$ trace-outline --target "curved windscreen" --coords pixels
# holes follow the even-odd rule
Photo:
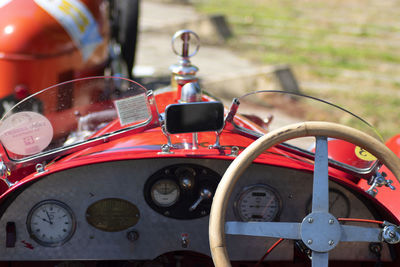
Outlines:
[[[0,140],[9,158],[13,160],[21,160],[64,150],[92,140],[149,124],[152,118],[151,108],[146,89],[142,86],[132,81],[123,78],[105,77],[94,77],[70,81],[50,87],[28,97],[9,110],[1,120],[0,129]]]
[[[314,97],[281,91],[266,90],[248,93],[238,98],[239,106],[236,112],[256,122],[260,125],[267,131],[273,130],[294,123],[309,121],[322,121],[339,123],[359,130],[372,136],[381,141],[383,141],[382,137],[374,127],[362,118],[340,106]],[[375,158],[367,152],[356,146],[341,140],[330,139],[329,155],[331,159],[358,172],[367,172],[370,168],[374,166]],[[314,151],[314,138],[306,137],[288,141],[285,146],[310,154]],[[240,125],[234,124],[235,128],[248,133],[256,135],[261,134],[253,129],[244,128],[244,125]]]

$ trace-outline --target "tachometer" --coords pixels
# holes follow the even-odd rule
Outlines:
[[[239,194],[235,202],[235,212],[237,216],[243,221],[273,221],[279,213],[281,206],[281,201],[279,196],[277,192],[272,188],[264,184],[257,184],[244,188]]]
[[[33,239],[38,243],[44,246],[52,247],[61,245],[71,238],[75,230],[76,222],[72,210],[65,204],[56,200],[46,200],[36,204],[29,213],[27,219],[27,229],[32,239]]]
[[[168,179],[164,179],[157,181],[151,188],[151,197],[154,203],[159,206],[162,207],[167,207],[171,206],[175,203],[176,203],[178,199],[180,194],[180,190],[178,184],[172,180]]]

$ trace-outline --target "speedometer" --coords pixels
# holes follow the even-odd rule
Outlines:
[[[263,184],[256,184],[245,188],[240,192],[235,202],[235,212],[237,216],[240,220],[245,221],[256,221],[260,222],[265,221],[273,221],[277,216],[281,208],[281,200],[277,192],[271,187],[267,185]]]

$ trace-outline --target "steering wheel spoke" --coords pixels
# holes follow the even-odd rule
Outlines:
[[[312,267],[328,267],[329,257],[329,253],[327,252],[319,252],[313,251],[312,254]]]
[[[291,125],[272,131],[255,141],[242,152],[232,163],[226,171],[218,186],[214,196],[210,215],[209,234],[211,252],[215,266],[231,266],[226,247],[225,234],[239,235],[260,236],[302,240],[305,245],[312,250],[312,267],[328,267],[329,251],[335,248],[340,241],[347,242],[353,241],[370,242],[380,242],[381,230],[377,228],[368,228],[353,226],[341,225],[334,216],[329,213],[329,194],[327,137],[338,138],[352,143],[365,149],[371,153],[398,178],[400,177],[400,159],[382,143],[370,136],[352,128],[333,123],[319,122],[305,122]],[[225,223],[226,213],[233,190],[238,181],[240,176],[251,163],[264,151],[278,144],[291,139],[305,136],[316,136],[316,150],[315,155],[312,212],[305,217],[301,223],[292,223],[270,222],[261,223],[257,222],[229,222]]]
[[[356,226],[346,225],[342,225],[341,228],[342,231],[341,236],[341,242],[381,242],[380,238],[382,229],[378,228],[372,228]]]
[[[300,233],[300,229],[301,223],[271,222],[243,222],[231,221],[225,223],[225,234],[236,235],[256,236],[267,237],[271,237],[289,239],[301,239]]]
[[[314,174],[313,190],[312,201],[312,212],[329,212],[329,196],[328,173],[328,152],[327,137],[316,136],[316,149],[315,153]]]

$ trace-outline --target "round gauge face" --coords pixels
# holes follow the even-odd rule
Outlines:
[[[164,179],[157,181],[151,188],[151,197],[155,204],[162,207],[167,207],[171,206],[175,203],[176,203],[178,199],[180,194],[180,190],[178,184],[173,181],[169,179]]]
[[[235,212],[238,217],[243,221],[253,221],[260,222],[271,221],[275,219],[280,210],[281,206],[281,202],[280,198],[276,192],[271,187],[261,184],[257,184],[259,185],[254,185],[244,188],[238,197],[235,203]]]
[[[28,214],[27,223],[27,228],[30,235],[36,242],[44,246],[51,246],[49,247],[59,246],[63,244],[71,238],[75,230],[76,223],[71,209],[65,204],[59,201],[53,200],[45,200],[35,205]]]

